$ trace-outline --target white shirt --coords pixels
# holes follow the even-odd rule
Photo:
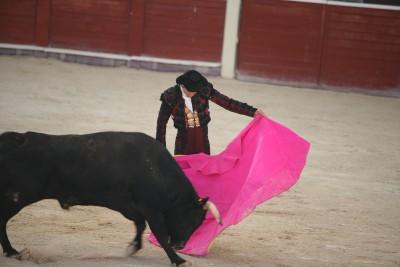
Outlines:
[[[186,95],[183,90],[181,86],[180,88],[182,93],[182,96],[185,102],[186,107],[192,112],[193,112],[193,108],[191,98],[187,96]]]

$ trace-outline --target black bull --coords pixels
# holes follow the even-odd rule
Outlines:
[[[24,133],[7,132],[0,135],[0,240],[5,256],[19,255],[17,251],[12,247],[7,236],[6,227],[8,220],[29,204],[45,199],[56,199],[65,210],[74,205],[90,205],[106,207],[119,212],[128,219],[134,221],[137,231],[131,245],[132,253],[142,248],[142,235],[147,223],[174,265],[184,264],[185,260],[178,256],[173,250],[182,248],[191,235],[203,222],[208,208],[219,219],[214,205],[205,199],[201,199],[170,153],[156,140],[142,133],[106,132],[82,135],[50,135],[30,132]]]

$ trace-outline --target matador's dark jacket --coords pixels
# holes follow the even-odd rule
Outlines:
[[[185,104],[179,84],[162,92],[160,99],[162,103],[160,109],[157,121],[157,126],[156,139],[165,145],[166,143],[166,126],[170,117],[172,117],[174,124],[174,126],[178,131],[175,144],[175,154],[183,154],[186,142],[186,125],[184,108]],[[201,89],[191,98],[193,107],[193,109],[197,111],[202,129],[204,141],[206,145],[204,153],[210,154],[210,150],[208,136],[208,126],[207,126],[211,119],[209,109],[209,100],[228,110],[237,113],[253,117],[257,109],[249,105],[230,98],[222,94],[212,87],[214,86],[210,83]]]

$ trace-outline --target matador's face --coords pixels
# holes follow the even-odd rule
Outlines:
[[[198,92],[192,92],[187,89],[184,85],[180,85],[180,87],[181,87],[183,91],[186,96],[191,98],[192,97]]]

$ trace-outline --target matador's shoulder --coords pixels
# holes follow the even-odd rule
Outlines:
[[[176,105],[177,101],[181,98],[182,98],[182,94],[179,86],[177,85],[174,86],[167,89],[161,94],[160,99],[162,101],[166,103],[170,106],[172,107]]]
[[[214,89],[212,84],[210,83],[208,83],[208,84],[200,89],[199,92],[202,96],[208,99],[212,96],[215,91],[215,89]]]

